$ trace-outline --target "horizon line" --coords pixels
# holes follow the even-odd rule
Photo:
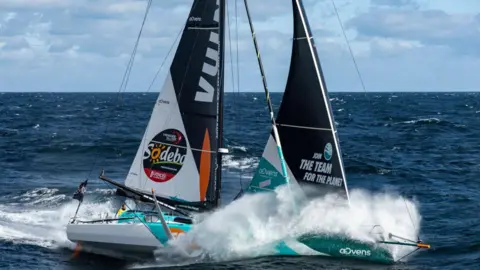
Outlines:
[[[458,92],[467,93],[465,92],[471,93],[475,93],[480,92],[480,90],[414,90],[392,91],[346,91],[340,90],[342,91],[328,91],[328,93],[364,93],[362,94],[369,93],[454,93]],[[135,93],[141,94],[145,93],[154,94],[158,94],[162,92],[160,91],[156,92],[152,91],[122,91],[124,92],[116,91],[0,91],[0,94],[11,93],[67,93],[65,94],[72,93],[103,93],[107,94],[108,93],[113,94],[126,93],[130,94]],[[224,94],[240,94],[238,93],[255,94],[257,93],[262,94],[265,92],[261,91],[246,91],[236,92],[231,91],[227,92],[224,92]],[[273,91],[268,92],[278,94],[285,92]]]

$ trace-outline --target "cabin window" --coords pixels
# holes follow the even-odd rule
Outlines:
[[[146,216],[145,217],[145,221],[148,222],[157,222],[159,221],[159,217],[157,216],[152,215],[148,215]]]
[[[175,217],[173,221],[176,222],[186,224],[192,224],[192,220],[190,219],[179,217]]]

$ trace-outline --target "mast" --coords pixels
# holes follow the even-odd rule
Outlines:
[[[275,119],[273,108],[271,102],[265,74],[264,72],[259,49],[257,44],[255,32],[249,11],[248,6],[247,0],[244,0],[245,7],[253,40],[259,66],[262,78],[262,82],[263,84],[269,111],[270,115],[270,118],[272,125],[273,132],[277,147],[278,155],[279,156],[282,169],[282,173],[287,184],[289,183],[289,179],[281,144],[276,125],[277,125]]]
[[[214,184],[215,193],[215,197],[214,206],[217,207],[220,205],[221,199],[222,168],[222,154],[224,153],[223,144],[223,121],[224,111],[223,107],[224,97],[224,83],[220,83],[224,81],[224,46],[220,46],[219,53],[221,57],[221,61],[218,79],[217,86],[218,84],[218,109],[217,118],[218,123],[217,144],[218,148],[217,153],[217,165],[216,178]],[[220,27],[224,28],[225,22],[225,12],[226,4],[225,0],[220,0],[219,4],[220,10]],[[225,32],[223,28],[220,32],[220,40],[224,41]]]

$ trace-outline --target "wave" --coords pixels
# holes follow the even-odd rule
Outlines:
[[[433,118],[433,117],[431,118],[422,118],[414,120],[410,120],[397,123],[395,124],[434,124],[439,123],[442,121],[438,118]]]
[[[190,233],[182,235],[173,241],[171,247],[156,251],[157,259],[162,261],[161,266],[171,265],[226,261],[272,255],[271,243],[289,237],[294,237],[308,232],[331,233],[343,233],[354,239],[365,241],[373,241],[373,237],[367,233],[375,225],[381,225],[386,232],[390,232],[415,240],[420,223],[420,217],[415,203],[394,194],[372,194],[362,190],[354,190],[350,191],[351,207],[331,207],[339,203],[330,197],[306,201],[299,200],[300,193],[292,189],[281,187],[274,192],[246,195],[208,214],[200,214],[195,217],[203,222],[194,227]],[[47,197],[65,197],[65,194],[60,194],[57,189],[38,188],[10,198],[18,204],[0,204],[0,241],[6,241],[16,244],[35,245],[51,249],[66,248],[73,250],[76,246],[66,238],[66,225],[76,210],[78,202],[74,200],[46,200]],[[93,196],[87,196],[78,213],[78,217],[100,218],[114,215],[116,207],[112,196],[104,202],[90,201]],[[193,241],[200,246],[201,252],[195,257],[185,258],[184,250]],[[407,252],[408,248],[390,249],[396,259]],[[105,189],[96,189],[91,193],[102,194],[110,194],[113,190]],[[143,268],[144,264],[136,266]],[[406,209],[406,203],[410,214]]]
[[[392,126],[397,126],[408,129],[420,127],[429,127],[436,128],[434,127],[443,128],[448,128],[452,130],[461,131],[463,132],[469,130],[467,125],[451,121],[447,119],[443,119],[436,117],[427,117],[425,118],[420,118],[408,120],[401,121],[392,123],[388,123],[384,124],[385,127]],[[438,129],[443,131],[443,129]],[[390,117],[390,121],[392,120]],[[419,131],[415,129],[415,131]]]
[[[246,157],[240,158],[232,156],[223,156],[222,159],[222,164],[223,168],[238,170],[244,170],[256,168],[257,164],[258,166],[259,158],[257,157]]]
[[[416,239],[421,219],[415,203],[395,194],[372,194],[362,190],[352,190],[350,194],[351,202],[351,207],[338,206],[339,202],[332,197],[328,197],[299,203],[299,193],[287,188],[279,188],[275,192],[247,195],[210,214],[196,217],[204,221],[192,229],[188,234],[182,235],[172,241],[172,245],[168,248],[162,248],[156,251],[157,261],[156,266],[163,266],[189,263],[194,264],[208,262],[220,262],[272,255],[273,243],[287,238],[294,237],[313,232],[330,234],[340,233],[361,241],[370,242],[375,241],[369,232],[374,225],[379,225],[385,230],[385,234],[389,232],[412,239]],[[394,258],[398,259],[413,249],[409,247],[388,247]],[[200,247],[200,252],[192,256],[185,252],[193,242]]]
[[[74,214],[78,205],[78,201],[70,199],[70,194],[61,194],[58,189],[42,188],[37,188],[15,196],[7,196],[10,198],[2,198],[3,200],[8,199],[8,202],[0,204],[0,242],[5,241],[15,244],[21,244],[34,245],[52,249],[61,248],[65,248],[74,249],[74,244],[67,239],[66,234],[66,225]],[[106,214],[113,215],[115,210],[113,203],[114,201],[110,199],[104,202],[90,201],[91,196],[86,196],[84,201],[78,212],[78,216],[101,217]],[[90,193],[103,194],[111,193],[112,190],[98,189]]]
[[[61,201],[67,197],[63,194],[57,194],[59,190],[58,189],[40,188],[36,188],[26,192],[20,195],[12,197],[12,199],[22,203],[26,205],[51,204]],[[12,204],[18,204],[17,202]]]

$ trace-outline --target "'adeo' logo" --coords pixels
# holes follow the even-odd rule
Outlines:
[[[348,248],[343,248],[339,250],[340,254],[345,255],[362,256],[371,256],[371,251],[369,250],[356,249],[352,249],[347,247]]]
[[[165,182],[173,178],[179,171],[182,167],[184,163],[186,155],[186,141],[184,135],[179,131],[175,129],[167,129],[156,135],[150,142],[144,153],[143,162],[144,171],[147,177],[153,181],[158,182]]]

